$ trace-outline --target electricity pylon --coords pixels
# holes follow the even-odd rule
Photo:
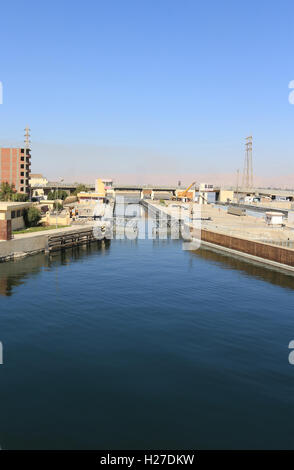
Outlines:
[[[242,183],[242,187],[245,188],[249,188],[249,189],[253,188],[253,174],[252,153],[252,143],[253,139],[252,136],[248,136],[250,137],[246,137],[245,148],[245,157],[243,174]]]

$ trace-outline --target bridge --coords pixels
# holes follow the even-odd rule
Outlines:
[[[176,190],[185,190],[187,186],[179,185],[162,185],[140,184],[124,184],[114,183],[111,188],[115,191],[141,191],[145,190],[162,191],[168,191],[175,193]],[[35,190],[43,190],[46,195],[51,191],[58,190],[64,190],[69,194],[75,191],[79,185],[84,183],[75,183],[53,182],[49,182],[45,185],[41,184],[37,184],[31,187]],[[95,191],[95,184],[84,184],[84,185],[88,191]],[[200,187],[196,185],[194,190],[198,191]],[[213,191],[218,191],[221,189],[215,187]]]
[[[116,195],[122,195],[127,192],[127,193],[136,195],[140,192],[144,191],[146,194],[148,191],[165,192],[174,195],[177,190],[185,190],[186,186],[169,185],[127,184],[114,183],[111,188]],[[258,196],[263,196],[271,198],[273,200],[281,198],[284,198],[289,201],[294,201],[294,189],[283,190],[278,188],[238,188],[238,193],[241,195]],[[40,190],[43,194],[48,195],[49,191],[60,190],[66,191],[69,194],[73,193],[81,183],[48,182],[46,185],[34,185],[32,188],[34,192]],[[215,192],[217,201],[219,198],[220,191],[233,191],[236,195],[237,191],[237,188],[228,186],[216,186],[208,192]],[[95,191],[95,184],[85,184],[86,189],[89,191]],[[199,192],[199,185],[195,184],[195,191]]]

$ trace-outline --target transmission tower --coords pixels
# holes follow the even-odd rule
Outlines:
[[[245,148],[245,157],[243,174],[242,183],[242,187],[245,188],[249,188],[249,189],[253,188],[253,174],[252,153],[252,143],[253,139],[252,136],[248,136],[250,137],[246,137]]]
[[[30,128],[27,126],[25,129],[25,136],[24,134],[25,139],[24,140],[25,144],[25,148],[29,149],[30,147],[31,140],[30,139]]]

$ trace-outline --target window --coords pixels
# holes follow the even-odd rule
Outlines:
[[[24,156],[21,156],[21,161],[24,161]]]
[[[24,172],[21,172],[21,176],[24,176]]]
[[[21,164],[21,168],[24,169],[24,164]]]
[[[14,219],[15,217],[15,211],[12,211],[11,214],[11,218]]]
[[[24,153],[24,149],[22,147],[21,149],[21,153]]]
[[[30,153],[30,149],[26,149],[26,155],[29,155]]]
[[[20,184],[24,185],[22,184],[24,184],[24,180],[22,179],[21,178]]]
[[[19,209],[17,212],[17,217],[20,217],[21,216],[21,212]]]
[[[24,190],[23,186],[22,188],[21,186],[20,191],[23,192]]]

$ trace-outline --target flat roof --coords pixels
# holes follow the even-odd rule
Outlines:
[[[273,212],[270,211],[266,212],[266,215],[269,216],[284,216],[284,213],[280,212]]]
[[[19,202],[4,201],[0,202],[0,211],[6,211],[11,210],[28,207],[32,205],[32,203],[30,202]]]

